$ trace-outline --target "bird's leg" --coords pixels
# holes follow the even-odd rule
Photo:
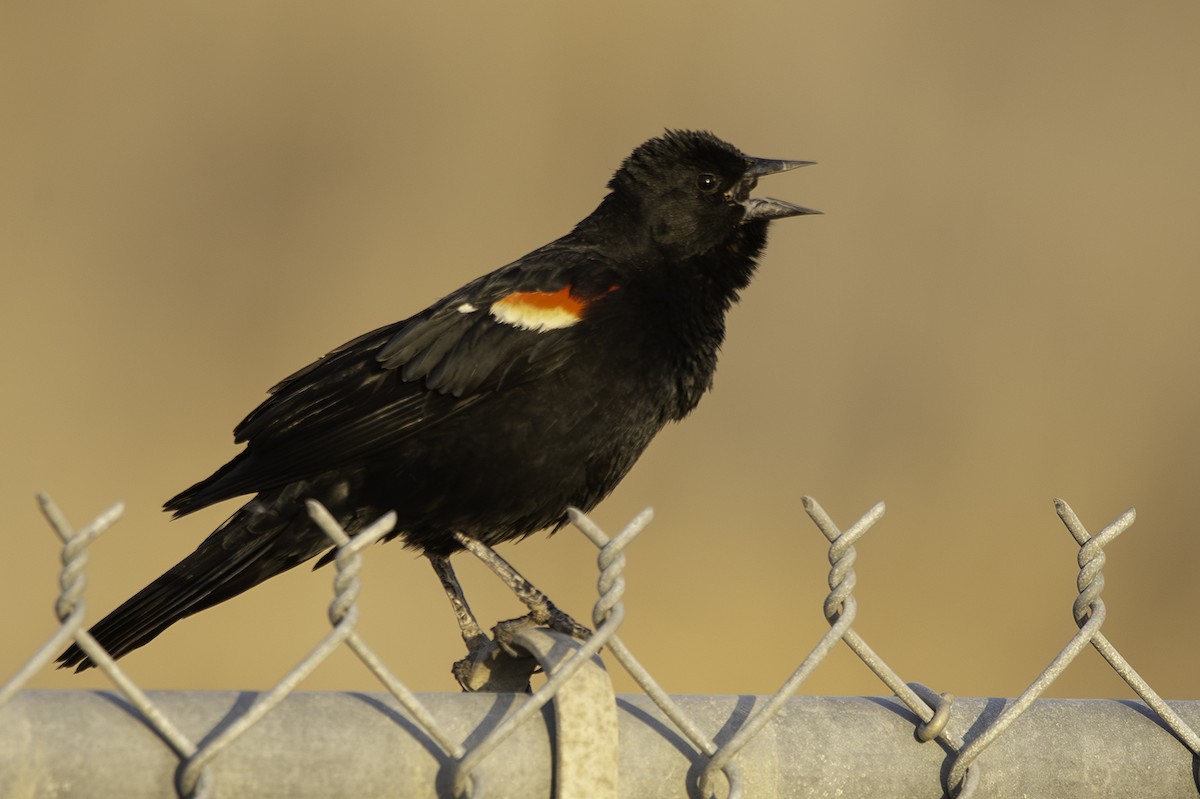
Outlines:
[[[537,666],[536,660],[529,655],[514,653],[511,648],[492,641],[481,628],[471,610],[447,556],[427,554],[429,559],[449,599],[459,625],[461,634],[469,654],[452,665],[450,670],[464,691],[524,692],[529,690],[529,681]]]
[[[487,645],[489,639],[480,626],[468,604],[464,593],[447,556],[427,554],[433,568],[438,577],[449,600],[459,626],[462,637],[469,653],[474,654]]]
[[[486,565],[503,581],[530,612],[522,617],[499,622],[494,629],[496,641],[511,654],[515,654],[511,642],[516,633],[527,627],[544,625],[580,640],[585,640],[590,637],[591,631],[578,623],[567,614],[556,607],[547,596],[528,581],[509,563],[490,547],[477,540],[456,532],[455,539]]]

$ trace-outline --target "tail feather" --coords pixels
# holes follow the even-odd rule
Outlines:
[[[301,505],[286,516],[264,509],[264,503],[255,499],[238,511],[207,538],[195,551],[128,600],[90,629],[90,634],[116,659],[147,643],[177,621],[235,596],[273,576],[302,563],[328,547],[328,541],[308,518]],[[75,667],[78,672],[96,665],[76,643],[58,658],[61,668]]]
[[[186,489],[165,502],[163,508],[174,513],[172,518],[178,518],[218,502],[258,490],[250,485],[244,485],[244,480],[239,479],[247,458],[248,451],[244,450],[210,476]]]

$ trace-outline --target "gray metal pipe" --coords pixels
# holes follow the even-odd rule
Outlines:
[[[444,756],[387,694],[307,692],[291,695],[211,763],[216,797],[356,797],[433,797],[450,795]],[[1113,700],[1039,700],[980,757],[979,797],[1157,797],[1197,797],[1193,757],[1141,703]],[[914,736],[915,718],[894,699],[871,697],[796,697],[737,755],[748,797],[940,797],[948,754],[936,743],[919,743]],[[0,798],[21,799],[56,797],[171,797],[178,760],[169,747],[143,724],[121,696],[108,692],[24,691],[0,711]],[[704,763],[645,696],[619,696],[619,792],[622,797],[691,797],[688,786]],[[481,766],[489,799],[551,797],[554,718],[548,706],[501,745]],[[425,694],[420,697],[449,735],[469,749],[526,696],[505,694]],[[150,696],[187,736],[198,741],[239,715],[256,697],[252,692],[158,692]],[[677,701],[718,743],[728,739],[763,696],[680,696]],[[1000,712],[1006,699],[957,699],[949,726],[968,741]],[[1190,725],[1200,725],[1200,700],[1169,703]]]

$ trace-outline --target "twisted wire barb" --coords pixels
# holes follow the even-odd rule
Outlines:
[[[817,501],[807,496],[802,499],[805,510],[818,528],[830,543],[829,556],[831,567],[829,578],[830,591],[822,608],[832,631],[841,628],[840,638],[907,708],[921,720],[916,732],[918,738],[925,742],[936,739],[956,753],[963,748],[963,740],[946,729],[953,697],[947,694],[938,696],[919,684],[909,685],[884,661],[848,623],[842,629],[841,622],[846,616],[855,617],[857,608],[852,592],[857,580],[852,567],[857,556],[853,544],[885,514],[884,502],[877,503],[845,532],[841,531]],[[977,769],[967,772],[961,799],[969,799],[979,779]],[[920,695],[926,693],[934,707]]]
[[[379,530],[379,535],[350,546],[351,542],[357,542],[363,536],[374,532],[372,525],[352,539],[321,503],[310,499],[308,506],[310,515],[338,548],[335,560],[338,571],[334,581],[335,596],[330,605],[328,613],[331,624],[337,626],[352,610],[357,613],[352,601],[358,594],[358,573],[362,549],[390,531],[395,525],[395,514],[390,514],[380,519],[376,524],[387,522],[387,528]],[[360,660],[443,751],[450,758],[460,758],[464,749],[445,733],[425,706],[386,666],[354,629],[346,633],[345,642]]]
[[[652,516],[652,510],[648,508],[611,541],[600,528],[583,514],[573,511],[571,515],[572,524],[601,550],[597,560],[601,575],[597,585],[602,595],[594,608],[593,621],[598,624],[615,615],[623,616],[623,606],[619,603],[619,592],[614,599],[604,599],[608,591],[624,591],[624,580],[620,575],[625,565],[623,550],[631,536],[630,528],[641,521],[643,528]],[[609,638],[608,648],[625,670],[668,718],[689,740],[698,752],[711,759],[719,749],[657,682],[616,634]],[[722,769],[729,785],[728,799],[741,799],[743,779],[736,763],[727,763]]]
[[[55,613],[60,622],[59,628],[35,653],[0,689],[0,707],[8,702],[33,675],[53,659],[73,639],[78,641],[86,609],[83,594],[86,584],[85,568],[88,557],[88,546],[120,518],[124,510],[122,502],[114,504],[81,530],[74,531],[62,512],[46,494],[38,494],[38,500],[42,512],[63,544],[61,553],[60,594],[55,603]],[[90,656],[96,647],[94,641],[85,646],[80,642]]]
[[[878,503],[845,532],[841,531],[814,498],[803,497],[804,507],[818,528],[830,543],[829,556],[831,567],[829,578],[830,594],[826,597],[823,608],[827,621],[834,625],[845,612],[856,612],[856,604],[852,594],[856,581],[853,565],[857,557],[853,544],[884,515],[886,508],[883,502]],[[934,712],[874,651],[856,631],[847,628],[842,638],[851,649],[886,686],[926,723],[933,718]]]
[[[0,706],[7,702],[34,673],[52,660],[68,641],[74,640],[95,664],[114,684],[120,692],[140,714],[139,719],[168,744],[178,758],[185,759],[196,753],[196,746],[126,674],[109,654],[83,626],[86,606],[82,596],[87,581],[84,570],[87,560],[87,548],[98,536],[114,524],[124,512],[124,503],[117,503],[99,515],[81,530],[74,530],[64,514],[47,494],[39,493],[37,497],[41,511],[58,537],[64,544],[61,557],[63,568],[60,578],[61,593],[55,604],[55,611],[60,623],[59,629],[0,691]],[[197,784],[206,789],[211,783],[210,775],[205,772],[197,775]]]
[[[1050,664],[1018,698],[1004,709],[999,716],[958,754],[951,768],[947,781],[952,790],[961,780],[965,769],[1037,699],[1090,642],[1119,674],[1146,702],[1181,741],[1196,755],[1200,744],[1194,732],[1178,717],[1128,664],[1099,631],[1106,617],[1106,607],[1101,597],[1105,582],[1101,570],[1105,562],[1104,548],[1132,525],[1137,514],[1132,507],[1093,537],[1089,534],[1065,500],[1055,499],[1056,509],[1065,526],[1081,548],[1077,558],[1080,570],[1077,580],[1078,597],[1073,602],[1072,613],[1079,630]]]
[[[361,550],[384,536],[395,525],[395,513],[388,513],[352,538],[348,538],[343,531],[336,556],[335,597],[328,614],[335,627],[316,646],[267,693],[259,695],[246,711],[214,736],[183,763],[178,778],[179,793],[188,799],[207,799],[211,794],[211,784],[202,783],[200,776],[207,763],[260,720],[286,697],[351,634],[359,616],[355,602],[360,588],[358,573],[361,567]],[[316,503],[310,499],[308,506],[311,514]]]
[[[1105,582],[1100,570],[1105,562],[1104,546],[1133,522],[1135,513],[1132,508],[1094,537],[1090,536],[1073,510],[1065,501],[1056,498],[1055,507],[1062,521],[1081,548],[1078,557],[1080,572],[1077,583],[1080,593],[1073,605],[1073,611],[1077,624],[1083,625],[1093,605],[1098,604],[1103,608],[1103,601],[1099,598]],[[1175,713],[1133,668],[1098,629],[1091,640],[1092,645],[1105,659],[1115,671],[1159,717],[1194,756],[1200,756],[1200,736]],[[1105,537],[1107,532],[1127,517],[1127,521],[1122,528]]]
[[[845,533],[838,532],[833,535],[829,552],[831,567],[828,580],[831,591],[824,603],[826,617],[832,625],[801,663],[765,704],[755,710],[735,734],[715,754],[701,776],[701,788],[708,792],[714,772],[722,768],[768,723],[850,629],[858,611],[852,592],[857,580],[852,566],[856,556],[852,545],[864,535],[884,513],[884,503],[878,503]],[[832,527],[826,529],[836,530],[815,501],[805,496],[802,503],[810,514],[817,513]]]
[[[583,532],[601,549],[598,560],[602,574],[598,580],[598,597],[593,614],[596,630],[589,639],[564,660],[541,687],[512,711],[458,762],[454,775],[453,789],[458,796],[472,796],[479,799],[478,776],[473,776],[480,763],[520,726],[541,709],[576,672],[605,646],[611,647],[617,641],[616,632],[624,618],[624,610],[620,600],[624,592],[624,581],[621,575],[625,563],[623,551],[645,528],[653,517],[652,509],[646,509],[632,520],[617,536],[610,540],[583,514],[575,508],[568,508],[571,523]],[[468,793],[468,782],[476,779],[476,793]]]

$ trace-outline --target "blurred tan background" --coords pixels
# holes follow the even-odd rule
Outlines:
[[[597,204],[610,173],[634,146],[666,127],[707,127],[755,156],[818,160],[819,166],[768,180],[763,192],[826,211],[826,216],[777,223],[760,274],[732,315],[716,389],[687,422],[665,432],[595,518],[613,533],[646,504],[658,519],[629,553],[626,640],[672,693],[772,692],[822,634],[826,546],[799,507],[810,493],[844,526],[883,498],[886,518],[859,546],[859,631],[905,677],[962,695],[1015,696],[1071,637],[1076,547],[1053,512],[1052,497],[1066,497],[1094,532],[1133,505],[1139,521],[1109,549],[1106,634],[1166,697],[1197,696],[1200,526],[1195,500],[1200,461],[1197,364],[1200,233],[1200,4],[1176,3],[676,3],[483,5],[367,3],[7,3],[0,28],[0,331],[4,344],[0,478],[0,679],[9,676],[54,629],[58,543],[36,511],[34,491],[48,490],[77,525],[121,499],[127,516],[92,549],[87,600],[94,620],[185,555],[234,508],[231,503],[170,524],[159,504],[233,456],[231,429],[275,381],[356,334],[414,313],[445,292],[563,233]],[[300,569],[179,625],[122,663],[150,688],[266,688],[323,635],[332,572]],[[361,632],[414,689],[454,690],[447,668],[462,652],[454,622],[430,568],[394,544],[368,553]],[[591,614],[594,550],[576,532],[501,550],[580,620]],[[882,687],[843,647],[803,688],[808,693],[881,693]],[[1130,696],[1091,650],[1051,691],[1058,696]],[[467,592],[486,623],[521,610],[494,578],[460,556]],[[306,682],[307,688],[379,690],[364,669],[343,652]],[[105,685],[103,679],[46,670],[33,685],[60,689]]]

